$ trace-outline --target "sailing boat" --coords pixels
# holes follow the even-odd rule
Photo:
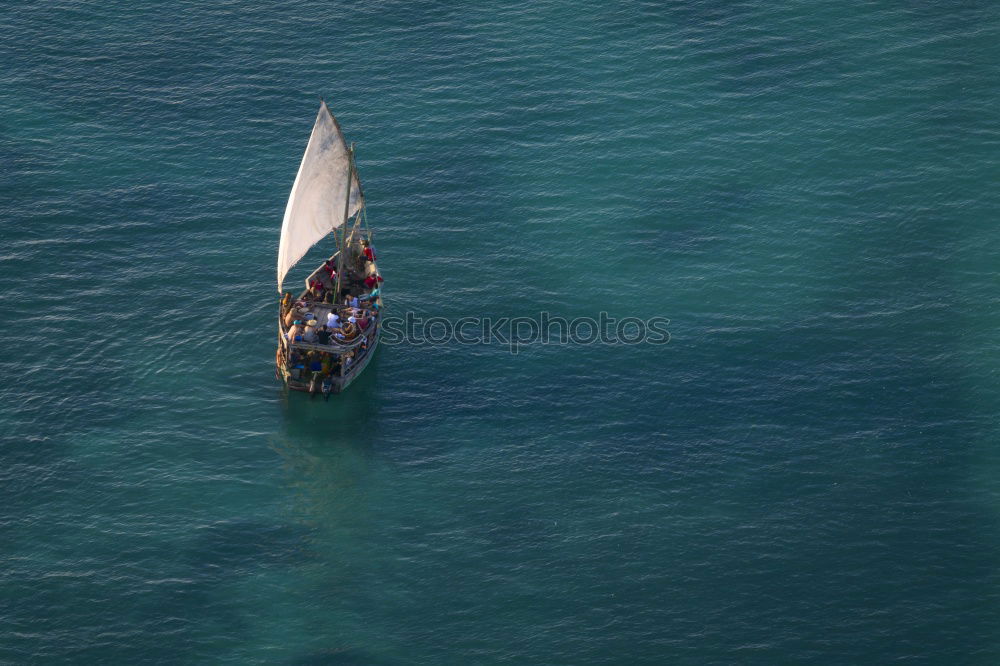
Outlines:
[[[337,250],[305,279],[305,289],[296,297],[285,291],[279,303],[276,374],[290,389],[324,394],[341,393],[364,370],[374,354],[379,340],[383,304],[380,285],[381,280],[366,218],[364,197],[354,161],[354,147],[346,144],[339,124],[323,101],[320,108],[288,201],[282,226],[277,265],[277,287],[280,295],[287,272],[317,243],[332,233]]]

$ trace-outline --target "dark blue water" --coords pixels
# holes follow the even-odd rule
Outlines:
[[[0,182],[3,322],[0,467],[0,662],[312,664],[997,663],[1000,658],[999,286],[1000,10],[990,2],[817,4],[813,2],[447,3],[87,3],[66,1],[9,7],[0,17]],[[668,345],[525,345],[515,356],[503,344],[386,345],[350,391],[328,403],[286,393],[273,378],[276,250],[281,216],[321,95],[357,149],[391,315],[448,316],[669,317]],[[302,262],[300,280],[330,248],[323,246]]]

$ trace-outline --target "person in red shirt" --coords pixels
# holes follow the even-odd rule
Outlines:
[[[376,261],[376,255],[374,249],[367,240],[363,240],[364,250],[364,255],[366,259],[373,262]]]
[[[372,274],[365,278],[364,283],[368,289],[372,289],[375,285],[384,281],[380,275],[376,274]]]

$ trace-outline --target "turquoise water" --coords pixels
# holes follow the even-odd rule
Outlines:
[[[378,664],[997,663],[1000,658],[1000,352],[996,222],[1000,211],[1000,10],[990,2],[808,2],[264,3],[95,4],[64,0],[9,8],[0,17],[0,198],[3,323],[0,476],[0,662]],[[383,347],[350,392],[328,403],[285,393],[273,377],[276,248],[281,216],[321,95],[355,142],[391,312],[421,316],[660,316],[669,318],[669,345],[529,345],[513,356],[502,344]],[[329,247],[302,262],[300,280]]]

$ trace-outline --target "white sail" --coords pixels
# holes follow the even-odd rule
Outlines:
[[[281,292],[283,279],[287,273],[306,253],[312,246],[358,211],[363,204],[363,196],[356,172],[351,173],[350,204],[346,207],[348,171],[352,169],[349,151],[337,122],[325,104],[322,103],[287,204],[282,227],[277,266],[278,291]]]

